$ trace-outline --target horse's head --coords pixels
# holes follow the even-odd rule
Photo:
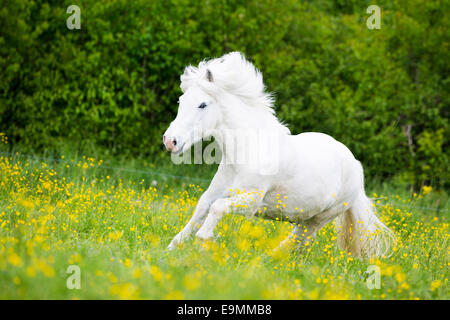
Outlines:
[[[194,143],[210,136],[214,136],[220,140],[217,136],[225,127],[231,125],[234,129],[238,128],[258,130],[262,128],[267,132],[274,131],[289,133],[288,129],[278,121],[274,114],[272,94],[266,92],[261,72],[239,52],[231,52],[221,57],[200,62],[198,67],[188,66],[181,77],[181,87],[183,94],[179,100],[178,114],[164,134],[163,142],[169,152],[181,153],[189,149]]]
[[[203,86],[199,81],[191,82],[189,86],[183,86],[183,77],[187,77],[188,67],[183,76],[181,76],[183,93],[179,98],[178,104],[179,104],[177,116],[163,135],[163,142],[167,150],[176,154],[181,153],[187,150],[195,143],[203,139],[211,136],[213,132],[217,127],[221,119],[221,115],[218,103],[211,94],[207,94],[208,90],[205,90],[205,86],[212,85],[213,80],[211,72],[208,69],[202,80]]]

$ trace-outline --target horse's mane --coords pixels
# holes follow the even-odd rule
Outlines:
[[[244,56],[239,52],[231,52],[219,58],[201,61],[197,68],[191,65],[186,68],[181,78],[181,89],[185,92],[191,85],[198,85],[202,87],[213,85],[223,90],[240,98],[246,105],[262,108],[269,113],[274,114],[274,99],[271,93],[266,92],[262,74],[253,64],[246,60]]]

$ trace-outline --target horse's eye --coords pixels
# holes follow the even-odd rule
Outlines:
[[[205,108],[207,106],[205,102],[204,102],[200,104],[199,107],[201,109]]]

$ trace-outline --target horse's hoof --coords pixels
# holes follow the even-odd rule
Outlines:
[[[167,248],[169,250],[173,250],[177,248],[177,247],[181,245],[181,242],[176,236],[170,243]]]
[[[196,238],[201,240],[204,241],[209,241],[214,239],[214,237],[213,233],[199,232],[201,231],[197,232],[196,237]]]
[[[185,243],[183,242],[178,242],[174,243],[170,243],[167,248],[168,251],[172,251],[176,249],[181,249],[185,247]]]

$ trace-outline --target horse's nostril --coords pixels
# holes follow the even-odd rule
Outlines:
[[[177,142],[174,138],[173,143],[173,145],[176,146],[177,144]]]
[[[163,135],[163,141],[164,143],[166,138],[165,135]]]

